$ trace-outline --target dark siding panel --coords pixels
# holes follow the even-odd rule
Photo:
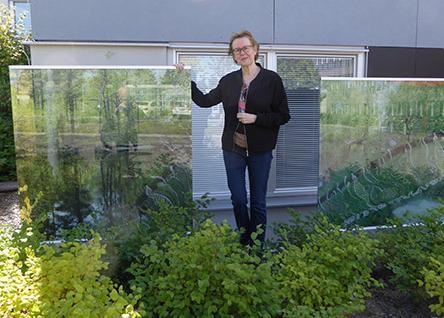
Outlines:
[[[416,56],[416,77],[433,78],[444,78],[444,49],[417,49]]]
[[[413,78],[417,77],[428,78],[444,78],[444,49],[420,48],[377,47],[369,47],[368,60],[368,66],[367,77],[409,77]]]
[[[368,66],[367,77],[414,77],[415,71],[415,49],[413,48],[378,47],[369,47],[368,60]]]

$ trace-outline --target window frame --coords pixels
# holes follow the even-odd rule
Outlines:
[[[264,67],[277,72],[277,62],[279,57],[312,58],[353,58],[353,78],[360,77],[366,77],[368,48],[364,47],[323,47],[307,46],[261,45],[260,50],[260,54],[264,56]],[[276,188],[276,160],[273,160],[269,180],[267,198],[267,207],[285,207],[290,206],[313,205],[317,203],[318,186],[290,188]],[[175,43],[170,46],[173,63],[178,63],[181,55],[187,55],[206,56],[210,55],[221,56],[227,56],[227,44],[188,44]],[[216,199],[209,206],[209,210],[222,210],[231,208],[231,203],[228,192],[222,191],[211,195]]]

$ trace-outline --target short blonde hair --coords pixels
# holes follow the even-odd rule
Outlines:
[[[252,34],[252,33],[246,30],[242,31],[233,33],[230,39],[228,55],[231,55],[235,63],[237,63],[234,57],[232,45],[234,40],[245,37],[249,39],[252,45],[256,48],[255,60],[256,62],[259,56],[259,44],[255,39]]]

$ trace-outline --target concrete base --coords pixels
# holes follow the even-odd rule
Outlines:
[[[316,212],[317,207],[315,204],[310,206],[300,206],[292,208],[288,207],[289,208],[267,208],[267,224],[268,222],[266,237],[273,240],[276,237],[272,231],[271,226],[275,223],[288,223],[293,218],[289,212],[293,210],[300,213],[302,215],[307,215]],[[226,221],[234,228],[236,228],[235,218],[232,209],[228,210],[222,210],[215,212],[211,212],[213,221],[218,224],[223,223],[221,222]]]

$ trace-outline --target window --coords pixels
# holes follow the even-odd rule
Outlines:
[[[192,146],[193,152],[192,156],[193,170],[193,189],[195,196],[200,196],[208,192],[215,197],[226,197],[229,193],[226,178],[221,148],[221,137],[223,129],[224,117],[224,113],[222,104],[209,108],[203,108],[193,105],[192,114],[193,121],[192,126]],[[216,87],[220,78],[224,75],[240,68],[233,61],[231,57],[224,54],[203,54],[181,53],[179,56],[179,61],[192,67],[192,78],[203,92],[207,92]],[[263,64],[264,60],[264,56],[260,56],[259,63]]]
[[[272,206],[299,204],[313,204],[317,201],[319,140],[319,104],[320,100],[319,89],[321,76],[355,76],[364,72],[358,70],[364,56],[357,53],[342,55],[327,54],[313,55],[281,54],[274,50],[265,50],[259,61],[262,65],[278,72],[282,78],[289,98],[289,106],[292,120],[281,128],[276,149],[274,163],[270,172],[268,204]],[[223,128],[224,114],[222,104],[206,109],[193,105],[192,115],[193,143],[193,187],[195,198],[209,191],[211,196],[220,199],[225,199],[229,208],[229,191],[227,186],[220,141]],[[224,75],[239,68],[225,52],[205,52],[201,49],[193,51],[177,52],[177,60],[192,67],[192,78],[204,93],[217,86],[219,79]],[[358,66],[358,55],[361,60]]]
[[[290,109],[291,121],[280,129],[276,154],[276,192],[290,192],[302,187],[317,187],[318,183],[319,151],[319,115],[320,93],[320,77],[329,76],[354,77],[354,57],[303,56],[277,55],[277,71],[282,78],[287,94]]]

